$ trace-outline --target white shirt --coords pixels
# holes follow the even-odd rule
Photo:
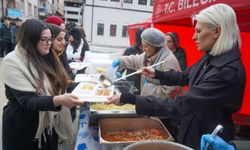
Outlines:
[[[69,43],[66,49],[66,53],[68,61],[69,60],[79,60],[81,56],[82,47],[83,47],[84,42],[81,38],[81,42],[78,48],[77,49],[77,53],[76,51],[73,55],[74,48],[73,50],[73,46]]]

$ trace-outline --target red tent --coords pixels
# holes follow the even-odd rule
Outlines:
[[[130,45],[135,45],[135,34],[137,30],[137,29],[141,28],[143,29],[150,28],[152,23],[152,17],[149,18],[141,23],[133,24],[127,26],[128,34],[129,35]]]
[[[243,105],[240,111],[234,117],[235,123],[246,125],[250,125],[250,83],[249,79],[250,75],[250,61],[246,60],[250,58],[250,50],[249,52],[250,47],[249,43],[250,39],[250,0],[155,0],[152,20],[153,20],[154,27],[159,29],[165,33],[169,31],[175,31],[179,34],[180,38],[180,43],[182,47],[186,49],[188,65],[194,64],[201,56],[203,53],[199,52],[196,47],[194,41],[193,43],[192,38],[194,31],[192,15],[193,16],[201,10],[211,5],[218,3],[224,3],[229,5],[234,8],[236,12],[239,26],[240,26],[242,41],[241,54],[242,52],[242,60],[246,69],[247,76],[247,80],[245,93],[244,98]]]

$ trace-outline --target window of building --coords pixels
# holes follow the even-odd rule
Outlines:
[[[112,2],[120,2],[120,0],[109,0]]]
[[[147,0],[138,0],[138,4],[141,5],[147,5]]]
[[[122,37],[128,37],[128,35],[127,26],[124,25],[122,29]]]
[[[154,4],[154,0],[150,0],[150,6],[153,6]]]
[[[110,27],[110,36],[116,36],[116,33],[117,25],[111,24]]]
[[[30,15],[31,17],[32,13],[32,7],[31,3],[28,3],[28,15]]]
[[[104,24],[102,23],[98,23],[97,26],[97,35],[104,35]]]
[[[34,6],[34,16],[37,17],[38,15],[38,10],[37,6]]]
[[[24,0],[20,0],[20,7],[22,12],[25,12],[25,4]]]
[[[82,3],[68,2],[64,2],[65,6],[74,7],[78,7],[78,8],[82,6]]]
[[[78,19],[68,18],[67,17],[67,21],[70,22],[74,23],[78,23]]]
[[[124,0],[124,3],[128,3],[132,4],[133,2],[133,0]]]
[[[78,12],[72,11],[67,11],[67,14],[76,15],[78,15]]]

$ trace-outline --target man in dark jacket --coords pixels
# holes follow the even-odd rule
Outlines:
[[[13,48],[11,40],[12,40],[11,35],[11,30],[10,19],[9,17],[5,17],[3,20],[3,25],[0,31],[0,35],[1,35],[3,41],[3,45],[5,54],[6,55],[13,50]]]
[[[231,7],[225,4],[216,4],[201,11],[196,17],[197,22],[193,39],[197,45],[198,49],[206,53],[204,55],[199,61],[189,68],[187,68],[184,72],[180,72],[171,70],[166,72],[162,72],[148,67],[142,69],[141,73],[149,77],[159,79],[161,85],[165,85],[172,86],[172,85],[189,86],[188,90],[182,95],[177,97],[173,100],[169,98],[164,101],[156,97],[150,96],[145,97],[141,96],[136,96],[129,93],[124,93],[109,98],[110,100],[108,103],[122,104],[127,103],[132,103],[136,105],[136,112],[141,115],[160,116],[165,116],[169,115],[173,117],[180,117],[181,121],[179,131],[177,137],[177,142],[186,145],[195,149],[199,149],[201,136],[206,133],[211,133],[216,126],[220,123],[224,128],[221,136],[227,141],[234,140],[234,126],[231,115],[236,112],[241,108],[244,92],[246,80],[246,73],[240,57],[240,35],[239,28],[237,24],[235,12]]]

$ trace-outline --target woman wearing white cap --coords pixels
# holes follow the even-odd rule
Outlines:
[[[165,39],[165,35],[160,30],[153,28],[149,28],[145,30],[141,33],[142,43],[144,53],[138,55],[123,56],[113,62],[112,66],[115,67],[119,67],[121,69],[129,68],[137,70],[143,67],[152,65],[165,60],[167,62],[155,67],[157,69],[163,71],[167,71],[172,69],[178,71],[180,71],[180,67],[178,62],[177,60],[171,51],[166,47],[164,43]],[[150,95],[159,97],[163,98],[167,98],[169,97],[174,98],[179,91],[179,87],[172,86],[160,85],[160,81],[158,79],[146,78],[146,76],[142,76],[141,79],[141,95],[147,96]]]

